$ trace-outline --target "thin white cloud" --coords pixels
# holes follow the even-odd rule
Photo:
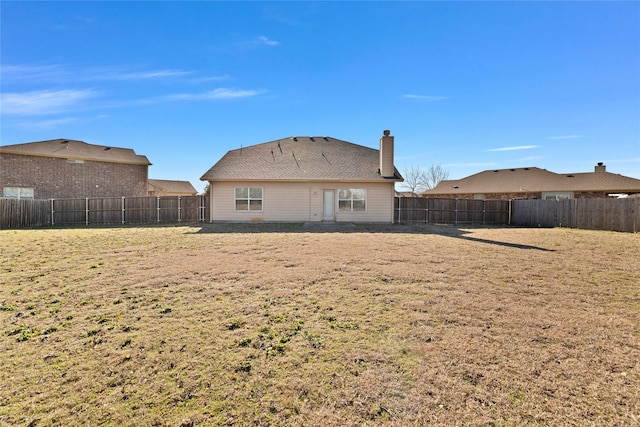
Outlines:
[[[276,46],[280,45],[280,42],[273,40],[271,40],[264,36],[258,36],[257,39],[257,43],[259,44],[263,44],[269,46]]]
[[[233,99],[257,96],[264,93],[264,90],[248,90],[224,88],[220,88],[202,93],[186,93],[169,95],[164,97],[155,98],[147,101],[153,102],[157,102],[169,100],[186,101],[217,100],[215,99]]]
[[[86,16],[80,15],[76,15],[63,22],[58,22],[51,27],[55,30],[61,31],[66,31],[68,30],[76,32],[79,30],[83,30],[87,29],[92,28],[95,21],[93,18]]]
[[[496,165],[496,163],[494,162],[470,162],[466,163],[447,163],[442,166],[449,167],[454,167],[458,168],[467,167],[487,167]]]
[[[4,82],[19,81],[40,82],[55,83],[109,81],[131,81],[154,80],[185,77],[193,75],[194,71],[175,69],[166,69],[139,71],[126,68],[104,67],[83,68],[75,67],[69,67],[62,64],[53,64],[49,65],[3,65],[0,69]]]
[[[237,43],[236,42],[236,46],[242,48],[254,48],[262,46],[268,46],[273,47],[281,45],[279,41],[272,40],[265,36],[261,35],[251,40],[241,41]]]
[[[49,130],[55,128],[72,123],[79,121],[74,117],[67,117],[58,119],[46,120],[30,122],[23,122],[17,123],[18,127],[31,130]]]
[[[415,99],[429,101],[440,101],[449,99],[451,97],[445,96],[435,96],[427,95],[409,94],[405,94],[402,98],[409,99]]]
[[[81,90],[67,89],[61,90],[45,90],[17,93],[8,93],[2,94],[0,105],[3,114],[18,115],[42,115],[58,113],[79,104],[83,101],[97,96],[97,91],[90,89]]]
[[[108,115],[102,114],[92,117],[65,117],[47,120],[37,120],[21,121],[16,123],[16,127],[31,130],[49,130],[68,125],[72,123],[85,123],[108,118]]]
[[[486,151],[491,152],[514,151],[523,150],[527,150],[532,149],[540,147],[536,145],[524,145],[522,146],[517,146],[503,147],[491,149],[486,150]]]
[[[584,137],[581,135],[565,135],[563,136],[555,136],[547,137],[547,139],[552,140],[574,139],[575,139]]]
[[[216,76],[197,77],[195,71],[177,70],[154,70],[143,72],[128,72],[118,71],[90,72],[89,75],[78,78],[82,81],[124,81],[142,81],[165,80],[172,79],[177,80],[181,83],[204,83],[212,81],[217,81],[226,80],[230,78],[228,74]]]
[[[32,66],[20,65],[1,65],[0,70],[3,74],[8,73],[17,73],[21,74],[37,72],[50,72],[53,70],[59,69],[59,65]]]
[[[69,76],[61,65],[55,64],[49,65],[38,65],[34,66],[26,65],[4,65],[0,66],[0,72],[4,81],[14,81],[27,80],[31,82],[38,81],[59,81],[63,79],[69,79]]]
[[[92,73],[92,75],[85,78],[87,80],[139,80],[158,79],[187,76],[193,73],[191,71],[177,70],[158,70],[139,72],[105,71],[101,73]]]
[[[240,90],[224,88],[219,88],[212,91],[207,92],[201,95],[198,99],[223,99],[240,98],[256,96],[264,93],[264,91],[256,90]]]
[[[194,83],[202,83],[206,82],[215,81],[226,80],[230,78],[231,77],[227,74],[219,76],[200,77],[194,78],[189,79],[189,82]]]

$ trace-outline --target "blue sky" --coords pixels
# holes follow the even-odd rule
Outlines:
[[[376,148],[383,129],[390,129],[396,140],[395,164],[399,169],[440,163],[453,180],[488,169],[536,166],[556,172],[589,172],[601,160],[610,172],[640,178],[640,2],[92,2],[1,2],[1,146],[57,138],[82,140],[88,143],[130,148],[151,159],[150,178],[189,180],[199,191],[205,186],[198,178],[229,150],[291,136],[329,136]]]

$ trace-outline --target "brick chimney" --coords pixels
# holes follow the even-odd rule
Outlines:
[[[603,164],[603,162],[598,162],[598,163],[595,167],[595,173],[604,172],[606,172],[606,165]]]
[[[394,137],[390,135],[390,130],[384,130],[383,135],[380,140],[380,149],[379,153],[380,159],[380,173],[382,177],[387,178],[391,178],[395,177],[394,160]]]

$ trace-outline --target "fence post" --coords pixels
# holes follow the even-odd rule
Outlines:
[[[87,198],[85,198],[85,225],[88,226],[89,224],[89,199]]]
[[[455,199],[455,225],[458,225],[458,199]]]
[[[124,226],[125,223],[125,197],[122,197],[121,215],[121,221]]]
[[[427,197],[426,202],[426,224],[429,224],[430,222],[430,209],[429,211],[430,198]]]
[[[483,212],[482,221],[482,225],[486,225],[486,200],[483,199]]]
[[[199,221],[204,222],[206,221],[206,196],[204,195],[198,195],[199,217]]]
[[[160,196],[157,196],[157,221],[159,224],[160,220]]]
[[[51,225],[54,226],[54,199],[50,199],[51,211]]]
[[[177,196],[178,200],[178,222],[180,222],[182,221],[181,208],[181,197],[179,196]]]

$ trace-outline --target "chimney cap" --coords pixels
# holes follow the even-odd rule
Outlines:
[[[389,136],[390,134],[390,130],[384,130],[383,133],[384,136]]]
[[[605,164],[602,162],[598,162],[597,164],[598,166],[602,166]]]

